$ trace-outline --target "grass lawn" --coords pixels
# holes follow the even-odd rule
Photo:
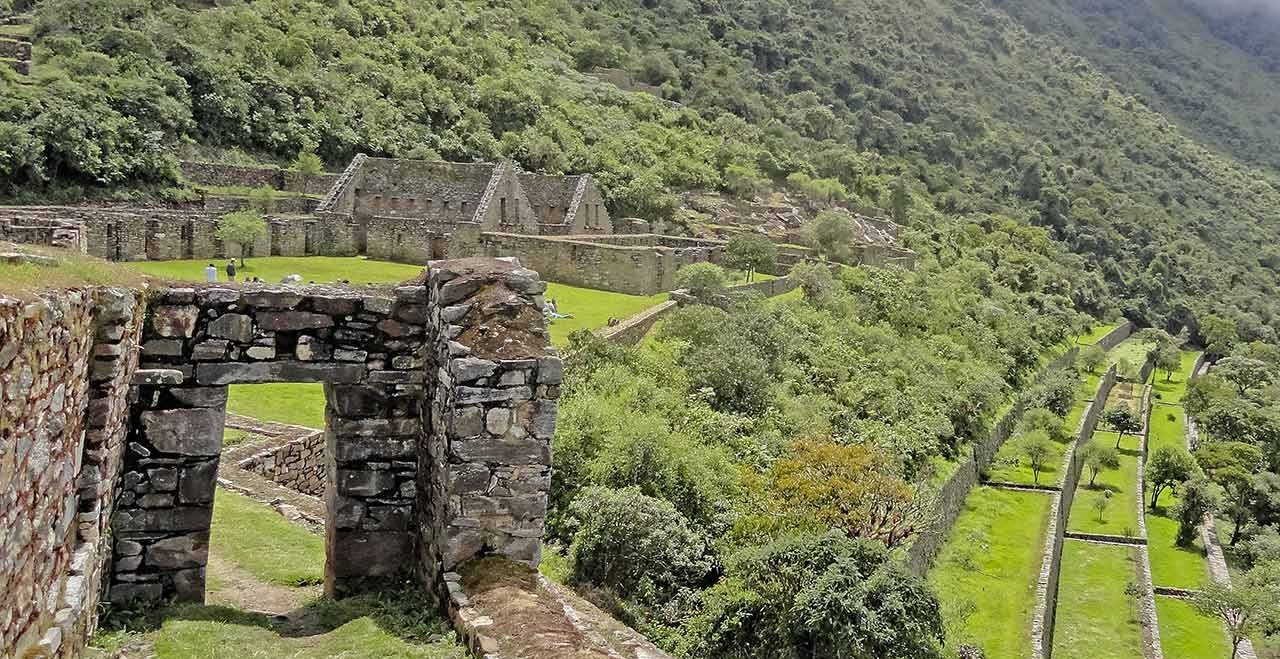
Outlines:
[[[1080,386],[1078,398],[1083,401],[1092,401],[1096,396],[1103,373],[1101,371],[1097,373],[1082,373],[1083,379]]]
[[[325,404],[323,383],[274,383],[264,384],[229,385],[227,412],[247,416],[266,421],[291,424],[320,429],[325,428]]]
[[[1064,426],[1069,434],[1074,438],[1075,434],[1079,428],[1081,420],[1085,411],[1091,402],[1082,400],[1076,403],[1065,418]]]
[[[1150,421],[1149,452],[1154,453],[1159,446],[1173,446],[1179,448],[1186,448],[1186,443],[1184,435],[1185,429],[1184,421],[1185,414],[1182,408],[1177,406],[1156,404],[1152,406]]]
[[[406,281],[420,275],[424,266],[377,261],[359,257],[326,257],[322,256],[294,257],[249,257],[245,266],[237,268],[237,280],[242,281],[248,277],[257,276],[269,283],[277,283],[285,276],[296,273],[302,276],[304,282],[329,283],[345,279],[351,281],[353,285],[395,283]],[[224,282],[226,259],[131,262],[130,267],[159,278],[177,281],[204,282],[204,267],[212,262],[219,270],[219,280]]]
[[[1138,371],[1142,369],[1143,363],[1147,363],[1147,352],[1151,348],[1151,344],[1145,343],[1132,339],[1126,339],[1107,353],[1107,363],[1114,363],[1127,362],[1132,372],[1126,372],[1122,368],[1118,375],[1125,377],[1138,377]]]
[[[952,644],[973,643],[983,648],[988,659],[1020,659],[1031,654],[1030,625],[1051,496],[1043,493],[1003,490],[978,486],[966,497],[965,506],[928,577],[931,586],[941,597],[944,615],[949,622],[948,641]]]
[[[1156,596],[1156,607],[1163,655],[1171,659],[1200,658],[1225,659],[1231,655],[1231,647],[1222,624],[1214,619],[1203,616],[1196,611],[1189,602],[1178,599]]]
[[[1127,434],[1121,444],[1120,469],[1100,472],[1092,489],[1088,487],[1089,471],[1085,468],[1075,494],[1068,522],[1068,529],[1075,532],[1135,536],[1138,531],[1137,506],[1137,489],[1138,485],[1137,460],[1140,437]],[[1113,493],[1101,521],[1093,502],[1104,497],[1105,489],[1110,489]],[[1093,441],[1115,446],[1116,433],[1098,431],[1094,433]]]
[[[232,561],[261,580],[287,586],[323,583],[325,561],[324,538],[289,522],[269,508],[239,494],[218,489],[215,496],[210,544],[211,551]]]
[[[1053,657],[1057,659],[1143,659],[1142,632],[1137,619],[1137,602],[1125,595],[1126,584],[1136,581],[1136,548],[1088,543],[1067,539],[1064,544],[1061,577],[1057,602]]]
[[[580,329],[592,330],[607,326],[610,317],[622,319],[665,301],[669,295],[665,292],[649,296],[640,296],[574,287],[550,282],[545,296],[556,301],[559,313],[573,315],[573,318],[551,320],[550,327],[553,344],[559,348],[568,344],[568,338],[571,333]]]
[[[1162,371],[1158,371],[1153,378],[1153,390],[1152,394],[1153,400],[1174,405],[1180,405],[1185,394],[1186,384],[1192,374],[1191,370],[1201,353],[1197,351],[1182,351],[1181,356],[1181,365],[1178,371],[1173,374],[1171,379],[1166,380],[1166,374]]]
[[[1093,345],[1119,326],[1118,324],[1101,324],[1093,327],[1086,333],[1076,337],[1075,343],[1081,345]]]
[[[1145,515],[1148,538],[1148,549],[1154,585],[1198,590],[1208,579],[1207,563],[1203,553],[1203,545],[1198,532],[1192,547],[1178,547],[1176,541],[1179,524],[1172,516],[1172,511],[1178,497],[1164,493],[1161,497],[1161,508],[1156,511],[1147,510]]]
[[[1022,452],[1022,443],[1016,439],[1011,439],[1005,443],[997,454],[988,473],[988,480],[994,481],[1032,485],[1056,485],[1061,480],[1058,471],[1070,442],[1050,442],[1053,452],[1052,456],[1047,460],[1045,468],[1040,472],[1038,482],[1030,466],[1030,461]]]

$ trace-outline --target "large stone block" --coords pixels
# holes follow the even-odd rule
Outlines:
[[[412,536],[409,532],[393,531],[329,531],[327,569],[333,577],[343,578],[347,577],[392,576],[407,570],[413,563]]]
[[[414,442],[409,440],[363,439],[339,437],[336,441],[335,459],[339,462],[346,462],[376,460],[383,461],[412,459],[416,454]]]
[[[253,321],[249,315],[229,313],[216,318],[208,324],[209,336],[228,339],[235,342],[244,343],[250,342],[253,338]]]
[[[145,554],[145,564],[152,567],[164,569],[189,568],[203,567],[207,563],[208,549],[208,531],[203,531],[159,540],[147,547]]]
[[[239,383],[305,382],[354,383],[364,379],[366,369],[364,364],[342,364],[284,361],[270,362],[251,362],[207,363],[198,365],[196,369],[196,381],[203,385],[223,385]]]
[[[333,317],[324,314],[296,311],[287,311],[283,312],[260,312],[256,316],[259,325],[262,329],[270,331],[295,331],[330,327],[334,325]]]
[[[161,452],[193,456],[214,456],[220,453],[225,416],[221,409],[198,408],[173,410],[149,411],[141,413],[141,420],[145,436],[149,443]]]
[[[388,399],[386,390],[384,386],[346,385],[335,385],[326,388],[326,398],[329,405],[342,417],[361,417],[384,416]]]
[[[212,502],[216,485],[216,477],[219,460],[213,459],[191,466],[186,466],[181,470],[178,485],[178,501],[183,504],[203,504]]]
[[[303,299],[302,295],[286,290],[263,290],[257,291],[245,292],[244,301],[247,305],[255,307],[285,309],[297,306]]]
[[[175,306],[165,305],[153,307],[151,311],[151,323],[153,331],[161,337],[174,338],[189,338],[193,335],[197,319],[199,315],[199,308],[191,305]]]
[[[551,450],[548,442],[536,441],[509,441],[483,438],[464,440],[456,439],[451,442],[452,454],[462,461],[512,465],[550,464]]]
[[[346,496],[375,496],[396,488],[396,482],[394,474],[387,470],[356,470],[338,469],[337,474],[336,490],[339,495]]]

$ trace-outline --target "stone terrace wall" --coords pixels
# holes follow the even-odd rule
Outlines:
[[[1026,401],[1020,395],[1010,409],[998,419],[990,434],[971,448],[971,454],[942,486],[936,498],[931,522],[919,534],[915,541],[907,550],[907,565],[915,574],[922,575],[928,571],[964,506],[964,502],[972,488],[980,483],[983,474],[990,466],[1001,447],[1010,436],[1025,410]],[[1078,349],[1073,347],[1042,367],[1033,381],[1038,381],[1052,371],[1064,368],[1074,362]]]
[[[0,217],[0,241],[47,246],[83,253],[87,253],[87,238],[82,224],[78,222],[44,218],[17,219]]]
[[[554,237],[492,232],[485,232],[480,235],[484,255],[492,257],[516,257],[525,265],[543,274],[547,279],[570,285],[640,295],[649,295],[674,288],[675,274],[680,267],[697,262],[718,260],[719,250],[715,247],[693,247],[682,249],[649,245],[626,246],[624,237],[569,236]],[[637,243],[644,242],[642,237],[630,237]],[[609,244],[599,238],[608,238]]]
[[[1060,487],[1051,505],[1049,526],[1047,530],[1040,573],[1037,584],[1036,606],[1033,616],[1032,630],[1033,640],[1033,659],[1049,659],[1052,654],[1057,599],[1063,547],[1068,519],[1076,490],[1083,468],[1079,450],[1091,440],[1111,390],[1117,380],[1117,372],[1114,363],[1108,369],[1099,383],[1097,391],[1082,417],[1074,441],[1064,457]],[[1127,328],[1120,328],[1124,333],[1128,335]]]
[[[238,462],[239,468],[263,476],[276,483],[301,493],[316,496],[323,496],[326,484],[325,436],[323,431],[313,431],[280,445],[272,447]]]
[[[200,185],[222,187],[246,187],[253,188],[268,187],[276,190],[314,195],[325,194],[338,179],[339,175],[334,173],[310,174],[268,166],[246,166],[188,161],[180,161],[180,166],[183,176],[192,182]]]
[[[676,300],[668,300],[620,321],[619,325],[596,330],[596,335],[605,340],[625,345],[637,345],[661,318],[678,308],[679,304]]]
[[[0,441],[0,655],[76,657],[96,625],[96,610],[104,564],[109,557],[104,521],[111,514],[112,484],[119,467],[125,397],[135,364],[141,308],[134,293],[111,289],[74,290],[27,304],[0,298]]]
[[[1101,348],[1105,351],[1109,351],[1118,345],[1130,336],[1133,332],[1134,326],[1131,321],[1125,321],[1096,342],[1095,345]]]

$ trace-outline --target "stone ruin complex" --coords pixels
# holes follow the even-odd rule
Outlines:
[[[311,175],[286,170],[183,162],[184,175],[205,189],[203,200],[187,205],[0,206],[0,240],[76,249],[107,260],[215,259],[240,255],[213,236],[220,216],[248,205],[249,199],[216,192],[230,188],[242,190],[266,187],[286,195],[272,201],[276,212],[268,214],[269,232],[244,250],[246,256],[356,256],[416,264],[475,256],[514,257],[555,282],[640,295],[672,290],[676,270],[692,262],[722,260],[725,240],[669,237],[644,220],[613,220],[591,175],[553,176],[520,171],[513,161],[468,164],[377,158],[357,155],[343,173]],[[914,253],[897,246],[897,226],[888,221],[862,217],[863,236],[854,250],[861,264],[913,266]],[[781,269],[814,256],[810,249],[786,247],[780,259]]]
[[[535,272],[504,261],[467,259],[436,262],[421,279],[394,287],[211,285],[150,291],[91,286],[26,302],[0,296],[0,513],[0,655],[76,657],[94,628],[99,597],[115,603],[203,601],[214,491],[219,471],[228,384],[324,381],[327,417],[322,446],[311,451],[324,466],[325,591],[340,597],[413,577],[444,605],[464,606],[454,573],[465,561],[486,556],[537,566],[551,476],[550,458],[563,365],[551,348],[540,309],[545,284]]]

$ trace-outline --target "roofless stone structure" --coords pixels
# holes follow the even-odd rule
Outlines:
[[[562,363],[549,344],[540,309],[544,284],[535,272],[501,260],[469,259],[434,263],[424,278],[392,288],[216,285],[145,292],[107,288],[71,291],[30,303],[0,298],[0,655],[76,656],[94,625],[99,592],[114,602],[203,600],[211,518],[229,383],[324,382],[326,397],[326,591],[336,597],[381,587],[384,581],[414,576],[443,603],[451,600],[445,575],[475,556],[499,556],[536,568],[550,483],[550,441],[555,427]]]

